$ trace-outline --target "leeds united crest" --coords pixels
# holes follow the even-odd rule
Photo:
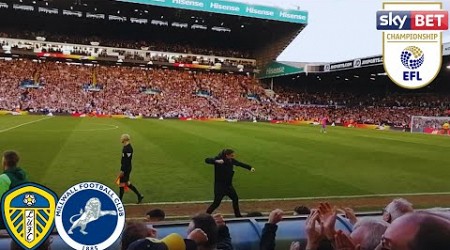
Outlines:
[[[54,226],[54,219],[57,196],[54,192],[43,186],[33,183],[29,183],[16,187],[3,195],[2,199],[2,214],[6,228],[12,239],[24,249],[35,249],[41,245],[46,240],[53,230]]]

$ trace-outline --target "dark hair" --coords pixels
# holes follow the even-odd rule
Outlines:
[[[12,151],[6,151],[3,153],[3,157],[5,161],[7,167],[16,167],[19,161],[19,157],[17,153],[18,152]]]
[[[295,212],[299,215],[309,215],[311,213],[309,208],[305,206],[298,206],[294,209],[294,213]]]
[[[208,248],[213,248],[216,246],[218,239],[218,228],[214,219],[210,214],[202,213],[193,217],[192,220],[194,224],[194,227],[200,229],[207,234],[208,242],[201,245]]]
[[[135,241],[148,237],[148,229],[145,223],[139,222],[128,222],[122,234],[121,243],[121,248],[122,250],[126,250],[129,246],[129,245]]]
[[[234,150],[230,149],[225,149],[221,151],[218,156],[220,158],[225,158],[225,156],[229,155],[234,153]]]
[[[146,215],[150,217],[150,219],[164,220],[165,218],[165,212],[163,210],[159,209],[153,209],[146,213]]]
[[[39,250],[46,250],[50,249],[51,241],[52,243],[52,239],[53,238],[49,237],[37,248],[34,249]],[[10,249],[11,250],[22,250],[23,248],[17,244],[14,240],[11,240]]]
[[[261,212],[257,211],[252,211],[254,212],[249,212],[247,215],[247,217],[262,217],[263,215]]]
[[[419,228],[413,240],[409,244],[410,250],[435,250],[450,249],[450,221],[447,220],[447,222],[441,217],[431,215],[431,216],[424,217],[420,223]]]

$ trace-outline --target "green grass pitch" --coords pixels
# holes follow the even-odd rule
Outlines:
[[[241,198],[278,198],[428,192],[450,192],[450,137],[382,131],[330,127],[327,134],[320,134],[319,127],[284,125],[275,125],[266,123],[186,122],[174,120],[141,120],[86,118],[27,116],[18,117],[0,116],[0,150],[15,149],[21,154],[20,164],[28,173],[31,180],[42,184],[54,190],[59,195],[72,185],[84,181],[99,181],[117,190],[114,181],[120,168],[121,146],[119,137],[123,132],[131,135],[134,152],[132,180],[145,196],[147,202],[212,200],[213,167],[204,163],[205,157],[214,156],[223,148],[234,148],[238,159],[257,168],[255,173],[236,167],[234,183]],[[135,196],[128,193],[125,197],[125,203],[135,202]]]

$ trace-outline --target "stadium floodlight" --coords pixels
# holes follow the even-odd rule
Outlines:
[[[449,65],[445,68],[450,69],[450,65]]]
[[[350,79],[346,78],[345,77],[345,81],[348,81]]]
[[[359,78],[359,75],[354,75],[354,78]]]
[[[372,77],[371,79],[370,77],[370,80],[375,81],[376,79]]]
[[[376,74],[371,74],[371,76],[376,76]]]
[[[381,73],[376,74],[379,76],[386,76],[388,74],[385,72]]]

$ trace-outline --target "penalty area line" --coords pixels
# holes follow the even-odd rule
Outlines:
[[[53,117],[45,117],[40,119],[39,119],[24,123],[11,127],[1,130],[0,129],[0,133],[6,132],[20,127],[35,123],[45,120],[52,118]]]
[[[379,194],[355,195],[331,196],[306,197],[282,198],[253,199],[240,199],[240,202],[261,202],[282,201],[286,201],[309,200],[325,200],[340,199],[375,198],[392,197],[419,196],[423,196],[446,195],[450,195],[450,192],[425,192],[423,193],[401,193]],[[193,204],[199,204],[212,203],[212,199],[207,201],[196,201],[174,202],[158,202],[152,203],[130,204],[124,204],[127,206],[156,205],[170,205]],[[225,202],[232,202],[228,199],[222,201]]]

